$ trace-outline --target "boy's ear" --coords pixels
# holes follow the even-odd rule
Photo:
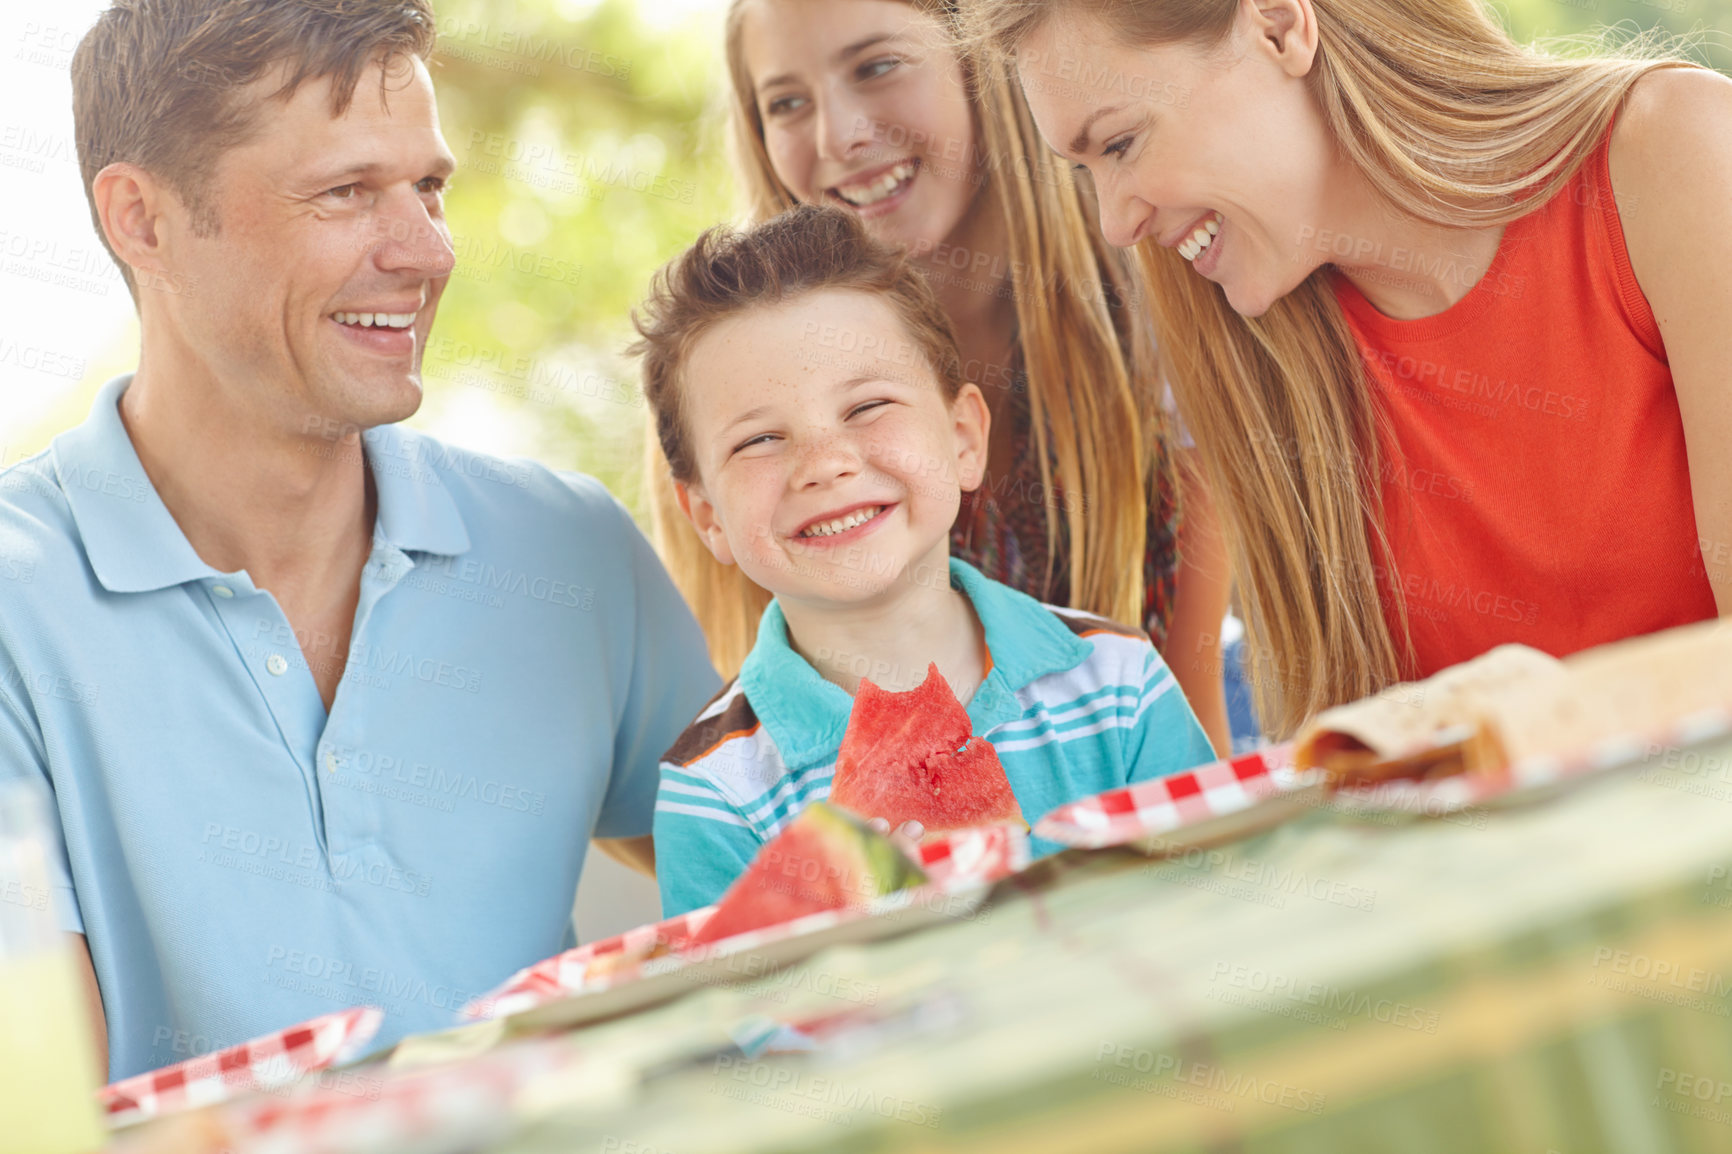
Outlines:
[[[674,481],[674,490],[680,509],[719,564],[726,566],[735,564],[731,548],[717,516],[715,508],[698,484]]]
[[[962,491],[974,491],[982,484],[987,461],[991,415],[985,399],[979,388],[972,383],[965,383],[952,403],[951,412],[957,452],[958,480]]]

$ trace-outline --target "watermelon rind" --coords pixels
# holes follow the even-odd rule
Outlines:
[[[688,944],[702,945],[821,911],[869,906],[876,898],[925,883],[927,875],[890,840],[846,812],[820,801],[804,809],[776,838],[763,846],[745,872],[727,889],[712,916]]]

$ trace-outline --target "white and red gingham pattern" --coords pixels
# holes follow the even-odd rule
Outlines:
[[[175,1111],[223,1102],[252,1090],[268,1089],[292,1083],[304,1075],[356,1057],[379,1030],[383,1011],[373,1006],[359,1006],[316,1018],[230,1048],[112,1083],[97,1094],[111,1126],[124,1125]]]
[[[1292,744],[1282,744],[1226,761],[1112,790],[1062,806],[1048,814],[1035,827],[1035,835],[1071,847],[1096,849],[1125,844],[1240,812],[1265,799],[1309,785],[1315,779],[1292,769]]]
[[[640,926],[613,937],[577,947],[522,969],[492,991],[469,1002],[459,1015],[468,1022],[506,1017],[571,994],[609,987],[617,980],[635,973],[635,967],[627,966],[597,976],[591,972],[595,961],[617,955],[646,956],[660,941],[676,948],[698,931],[714,912],[715,906],[706,906],[665,921]]]
[[[1029,860],[1029,849],[1026,831],[1019,825],[997,824],[953,831],[933,837],[920,845],[920,864],[928,879],[928,885],[948,890],[989,883],[1025,868]]]
[[[1316,783],[1317,770],[1302,774],[1293,769],[1291,743],[1181,773],[1109,791],[1056,809],[1035,826],[1035,835],[1072,847],[1097,849],[1135,842],[1238,813],[1262,801]],[[1399,813],[1432,817],[1539,790],[1637,761],[1657,751],[1685,748],[1732,734],[1732,710],[1714,709],[1679,719],[1652,732],[1607,740],[1570,756],[1530,758],[1501,773],[1459,775],[1428,781],[1395,779],[1370,786],[1336,790],[1326,807],[1342,813]]]
[[[397,1070],[384,1066],[363,1066],[327,1083],[326,1077],[272,1094],[258,1094],[211,1108],[184,1137],[200,1151],[230,1154],[377,1154],[384,1150],[447,1154],[479,1149],[505,1135],[514,1123],[513,1104],[540,1077],[584,1062],[583,1053],[561,1038],[522,1040],[462,1062],[428,1068]],[[159,1154],[170,1147],[148,1127],[118,1136],[110,1148],[113,1154]]]
[[[641,926],[617,936],[569,950],[519,971],[496,989],[470,1002],[460,1013],[465,1020],[474,1021],[506,1017],[573,994],[604,989],[637,977],[640,966],[626,965],[596,973],[594,963],[614,955],[645,956],[661,941],[676,951],[712,916],[715,906],[707,906],[661,922]],[[921,864],[929,883],[911,894],[945,893],[991,883],[1028,865],[1028,838],[1022,829],[1008,825],[995,825],[949,832],[929,839],[920,846]],[[875,908],[823,911],[780,925],[728,939],[727,948],[747,947],[811,932],[877,912]],[[889,895],[888,904],[898,906],[902,895]]]

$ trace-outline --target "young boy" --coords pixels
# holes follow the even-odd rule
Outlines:
[[[900,692],[919,684],[934,661],[968,711],[976,734],[993,742],[1023,813],[1032,821],[1067,801],[1213,760],[1211,748],[1175,681],[1144,633],[1084,613],[1040,604],[947,555],[962,491],[978,488],[986,464],[989,413],[980,389],[963,381],[949,322],[918,271],[840,210],[803,206],[746,232],[713,229],[659,274],[637,326],[647,394],[683,511],[708,549],[774,595],[738,678],[707,706],[663,760],[654,831],[664,917],[713,902],[805,804],[825,798],[860,678]],[[1036,840],[1037,854],[1059,848]]]

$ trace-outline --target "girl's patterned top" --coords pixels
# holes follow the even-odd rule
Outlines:
[[[1008,469],[989,473],[984,484],[973,493],[965,493],[951,537],[952,554],[969,563],[991,578],[1046,603],[1068,606],[1070,580],[1067,553],[1067,531],[1063,517],[1066,495],[1058,488],[1056,460],[1050,464],[1055,488],[1046,493],[1034,452],[1026,375],[1019,368],[1011,378],[1010,395],[1004,413],[1013,424],[1011,464]],[[1159,649],[1164,647],[1172,610],[1178,558],[1177,538],[1178,508],[1169,485],[1162,483],[1150,503],[1144,561],[1144,598],[1141,625]],[[1047,506],[1058,511],[1057,550],[1048,580]]]

